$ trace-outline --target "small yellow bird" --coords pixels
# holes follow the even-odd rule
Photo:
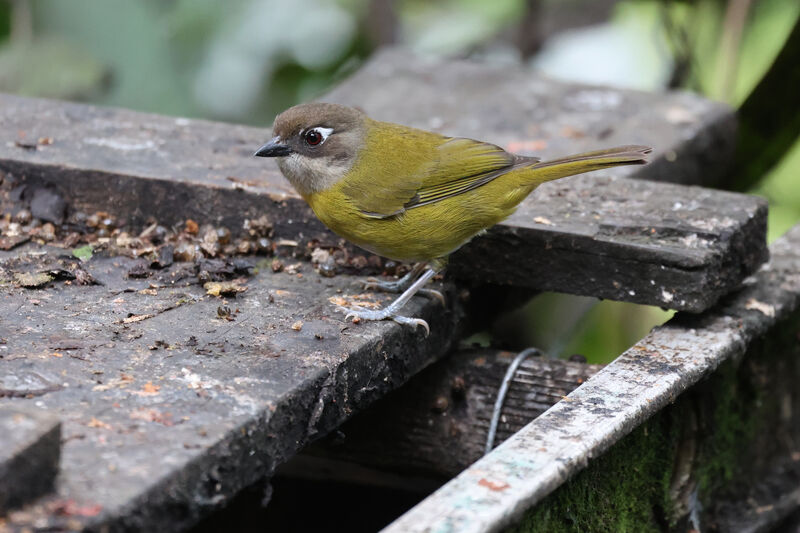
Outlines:
[[[275,157],[283,174],[310,206],[320,220],[334,232],[368,251],[394,260],[418,263],[408,275],[395,282],[368,280],[369,287],[403,294],[382,310],[337,307],[347,316],[367,320],[391,319],[402,324],[421,325],[428,331],[428,324],[424,320],[398,315],[403,305],[446,265],[448,256],[476,235],[511,215],[519,204],[541,183],[573,175],[618,165],[643,164],[652,148],[635,145],[585,153],[544,162],[537,158],[514,155],[495,145],[465,138],[455,138],[396,124],[372,120],[360,110],[330,103],[310,103],[289,108],[275,119],[272,139],[254,154],[261,157]],[[436,291],[424,291],[440,296]]]

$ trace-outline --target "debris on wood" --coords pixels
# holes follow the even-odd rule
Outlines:
[[[247,291],[247,287],[241,285],[247,280],[238,279],[237,280],[220,282],[208,282],[203,285],[209,295],[214,296],[235,296],[239,293]]]
[[[14,273],[14,278],[19,286],[30,289],[39,288],[43,287],[53,280],[53,277],[46,273],[42,272],[38,272],[36,273]]]
[[[234,313],[229,306],[223,305],[217,308],[217,317],[225,320],[232,321],[234,320]]]
[[[6,235],[0,237],[0,250],[6,251],[11,250],[16,247],[29,241],[31,237],[28,235],[4,236]]]
[[[361,294],[334,296],[327,299],[332,304],[338,306],[351,308],[354,307],[361,307],[371,309],[377,309],[381,307],[381,303],[374,300],[377,296],[375,293],[363,293]]]

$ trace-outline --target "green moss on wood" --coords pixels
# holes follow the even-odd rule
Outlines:
[[[551,533],[585,531],[600,532],[606,531],[631,532],[661,531],[671,513],[669,493],[673,459],[680,437],[680,425],[670,416],[648,421],[622,440],[608,453],[601,457],[533,509],[513,531],[520,533]]]
[[[688,495],[696,490],[703,508],[712,508],[715,501],[750,484],[750,476],[763,470],[770,457],[788,453],[774,435],[774,428],[781,426],[781,403],[792,390],[800,371],[800,332],[800,313],[754,344],[742,359],[726,362],[709,377],[631,433],[527,513],[519,524],[510,529],[515,533],[604,532],[632,532],[667,531],[678,528],[688,511]],[[682,486],[672,487],[675,470],[681,460],[684,467],[689,460],[690,480]]]
[[[758,391],[752,387],[747,376],[739,376],[741,369],[727,362],[703,386],[703,394],[697,399],[700,418],[699,448],[694,470],[701,501],[707,501],[713,493],[728,484],[738,476],[742,467],[742,458],[750,446],[762,420]]]

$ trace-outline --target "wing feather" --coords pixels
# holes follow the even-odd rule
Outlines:
[[[348,186],[346,192],[365,216],[376,218],[390,218],[398,215],[409,209],[426,205],[467,192],[487,183],[518,165],[536,163],[537,158],[520,158],[495,145],[464,138],[436,137],[442,141],[420,164],[412,164],[420,159],[420,155],[404,150],[388,169],[386,160],[379,163],[385,172],[379,172],[381,179],[373,180],[373,185],[368,188],[356,185]],[[398,175],[396,168],[408,168],[409,164],[416,169],[409,175]]]
[[[504,174],[519,163],[530,164],[537,162],[537,158],[520,158],[495,145],[464,138],[453,138],[439,147],[438,152],[439,158],[426,169],[427,174],[423,185],[418,189],[415,197],[403,207],[408,209],[429,204],[473,190]]]

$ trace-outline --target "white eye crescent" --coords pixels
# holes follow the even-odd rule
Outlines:
[[[327,139],[329,135],[333,133],[333,129],[324,127],[316,127],[301,133],[302,137],[309,146],[317,146],[323,143]]]
[[[317,127],[316,130],[317,131],[321,134],[323,138],[323,142],[329,135],[333,133],[333,128]]]

